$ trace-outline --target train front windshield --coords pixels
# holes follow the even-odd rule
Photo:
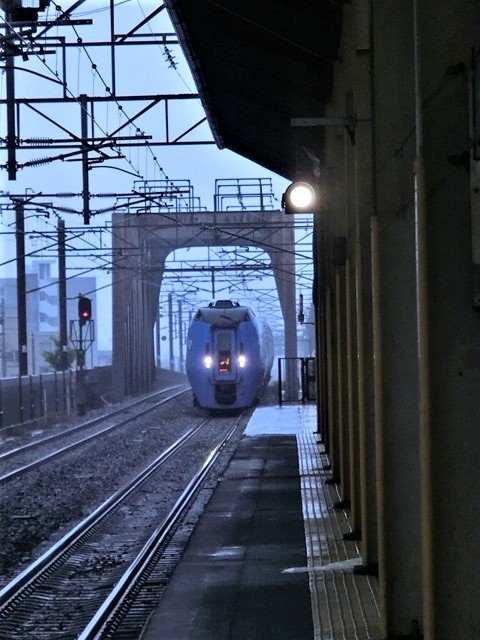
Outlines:
[[[227,333],[218,333],[218,341],[217,345],[218,349],[218,373],[222,375],[227,375],[231,373],[231,365],[232,361],[231,356],[231,335]]]

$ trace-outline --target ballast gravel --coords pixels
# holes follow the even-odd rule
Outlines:
[[[186,394],[130,423],[120,431],[71,453],[66,456],[2,487],[2,499],[0,505],[0,587],[12,580],[20,571],[59,539],[77,522],[84,518],[97,506],[125,484],[127,480],[188,429],[200,423],[209,414],[193,407],[191,393]],[[249,416],[245,416],[238,435],[227,448],[224,455],[226,466],[237,445]],[[215,428],[213,424],[202,439],[201,446],[208,455]],[[187,446],[177,463],[178,468],[192,467],[191,455]],[[178,491],[174,478],[170,478],[171,482],[165,483],[165,500],[170,500],[168,493]],[[275,391],[268,389],[264,397],[265,404],[275,398]]]

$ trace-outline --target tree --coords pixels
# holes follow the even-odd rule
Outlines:
[[[51,339],[54,345],[54,350],[50,351],[42,351],[42,356],[47,364],[55,371],[62,371],[62,350],[59,338],[53,337]],[[67,351],[67,358],[68,368],[74,362],[76,357],[76,353],[75,349],[69,348]]]

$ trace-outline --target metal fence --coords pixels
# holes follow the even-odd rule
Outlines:
[[[48,423],[65,417],[76,412],[76,398],[75,371],[68,370],[60,372],[0,379],[0,428],[31,422]],[[102,404],[102,399],[109,395],[111,391],[111,367],[102,367],[85,371],[88,408],[94,408]]]
[[[316,359],[311,357],[287,357],[278,359],[278,394],[279,404],[291,402],[315,402],[317,398],[316,375]]]

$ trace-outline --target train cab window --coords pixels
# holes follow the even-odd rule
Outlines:
[[[231,356],[230,352],[219,352],[219,360],[218,369],[220,374],[229,374],[231,371]]]
[[[217,344],[218,348],[218,370],[219,374],[226,375],[231,373],[231,338],[230,334],[224,333],[218,333],[218,340]]]

